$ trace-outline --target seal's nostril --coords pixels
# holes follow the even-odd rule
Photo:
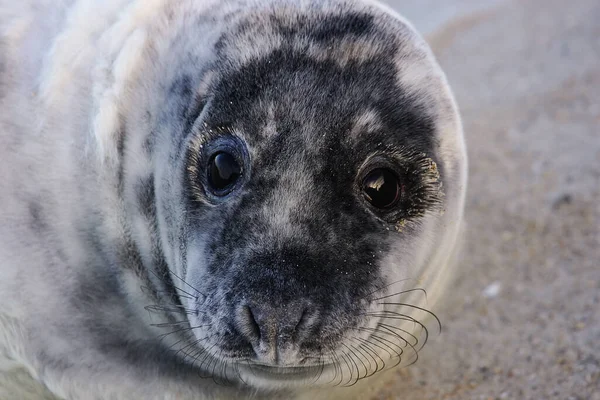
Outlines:
[[[305,340],[311,333],[318,319],[318,312],[310,307],[306,307],[300,314],[300,317],[293,330],[294,339],[299,342]]]
[[[245,327],[248,331],[246,333],[248,337],[258,342],[261,338],[260,327],[256,319],[252,310],[249,306],[244,306],[242,312],[243,317],[245,321]]]
[[[308,309],[306,308],[301,312],[301,316],[293,330],[293,331],[296,335],[300,333],[301,331],[305,329],[309,322],[308,313]]]

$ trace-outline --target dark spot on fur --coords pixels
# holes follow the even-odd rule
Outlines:
[[[42,204],[36,201],[30,201],[28,206],[29,212],[31,219],[31,226],[32,230],[36,232],[45,231],[48,229],[48,222],[43,214],[44,212]]]
[[[6,89],[4,88],[9,85],[10,79],[6,57],[0,57],[0,100],[4,98]],[[0,54],[8,54],[4,40],[0,40]]]
[[[146,137],[142,145],[142,148],[146,153],[148,157],[152,157],[154,150],[154,146],[156,134],[154,131],[150,131],[150,132]]]
[[[55,355],[51,354],[47,350],[41,349],[36,354],[38,363],[46,368],[50,369],[54,371],[64,371],[68,369],[73,367],[73,362],[69,362],[67,358],[62,354]]]
[[[145,151],[147,157],[152,157],[154,152],[154,147],[156,139],[156,132],[154,129],[150,129],[147,133],[145,138],[142,144],[142,150]],[[152,126],[152,122],[153,117],[151,111],[147,110],[144,114],[144,123],[148,126]]]
[[[373,16],[368,14],[360,13],[344,13],[340,15],[331,15],[320,19],[316,26],[312,27],[310,35],[314,40],[321,41],[328,41],[348,36],[348,35],[361,36],[370,34],[374,29]]]
[[[144,217],[150,220],[154,220],[156,216],[155,196],[154,179],[153,175],[146,176],[148,177],[140,179],[136,186],[135,192],[137,197],[138,208]]]
[[[124,155],[126,136],[125,131],[120,129],[115,136],[117,137],[117,152],[120,160],[122,160]]]
[[[135,244],[131,238],[128,237],[123,240],[121,244],[117,250],[118,254],[119,266],[124,269],[129,269],[133,271],[137,276],[148,279],[145,275],[147,272],[144,267],[141,257],[138,250],[135,245]]]
[[[192,77],[188,75],[183,75],[175,80],[171,85],[170,92],[173,97],[179,99],[181,117],[184,122],[184,132],[189,132],[191,128],[205,106],[207,101],[207,99],[195,91]]]

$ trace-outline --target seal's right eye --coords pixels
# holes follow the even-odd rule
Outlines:
[[[242,174],[242,168],[234,156],[226,152],[218,152],[210,158],[208,169],[208,182],[215,194],[219,196],[224,196],[230,193],[235,184]]]

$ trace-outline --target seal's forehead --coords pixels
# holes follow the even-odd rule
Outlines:
[[[390,59],[395,59],[399,67],[410,66],[411,70],[400,68],[401,75],[405,75],[407,80],[433,75],[439,75],[439,69],[435,64],[426,43],[408,22],[398,15],[375,2],[360,2],[328,1],[312,2],[301,0],[297,1],[275,1],[253,4],[251,9],[241,13],[233,27],[223,34],[217,44],[217,49],[232,68],[238,68],[254,60],[265,57],[278,49],[285,48],[289,51],[299,52],[318,61],[333,60],[343,66],[353,63],[367,62],[377,57],[384,56]]]
[[[357,61],[367,59],[401,43],[405,46],[411,45],[410,52],[421,46],[420,37],[406,21],[384,9],[379,5],[366,2],[322,1],[300,1],[263,1],[253,4],[238,15],[234,24],[221,39],[220,45],[224,47],[231,60],[235,60],[239,65],[272,52],[283,45],[290,44],[292,38],[294,48],[318,58],[329,57],[340,59],[341,64],[351,59]]]
[[[374,75],[371,80],[383,81],[389,87],[398,87],[402,92],[395,102],[399,106],[407,106],[406,98],[410,97],[411,107],[418,107],[423,115],[451,128],[456,129],[456,110],[442,72],[437,65],[427,45],[417,32],[401,17],[375,3],[363,2],[306,2],[273,1],[264,2],[243,13],[231,29],[224,33],[216,43],[217,58],[222,72],[221,79],[228,79],[241,70],[249,71],[257,78],[269,68],[264,68],[260,71],[251,68],[266,60],[276,68],[281,67],[270,61],[277,52],[286,53],[287,66],[296,62],[300,56],[309,63],[338,67],[338,76],[346,73],[346,80],[337,82],[344,87],[357,86],[350,71]],[[364,103],[362,108],[349,117],[357,120],[357,125],[364,124],[371,108],[371,121],[376,124],[377,109]],[[361,98],[356,98],[355,102],[359,103]],[[308,80],[302,84],[310,85]]]
[[[263,10],[255,10],[240,21],[238,27],[231,32],[223,35],[218,45],[224,56],[234,61],[238,67],[259,58],[264,57],[276,50],[286,46],[293,51],[297,51],[317,60],[333,59],[343,66],[351,61],[358,62],[366,61],[394,47],[390,41],[391,37],[379,27],[374,15],[364,10],[352,10],[343,12],[339,6],[324,10],[308,10],[281,6]]]

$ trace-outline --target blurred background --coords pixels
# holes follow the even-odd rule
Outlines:
[[[398,371],[397,378],[384,391],[373,396],[378,399],[555,399],[600,400],[600,0],[425,0],[411,1],[387,0],[390,5],[413,22],[430,43],[455,92],[463,118],[470,160],[469,191],[466,210],[467,232],[460,273],[448,303],[435,310],[442,319],[445,330],[423,349],[418,364]]]

